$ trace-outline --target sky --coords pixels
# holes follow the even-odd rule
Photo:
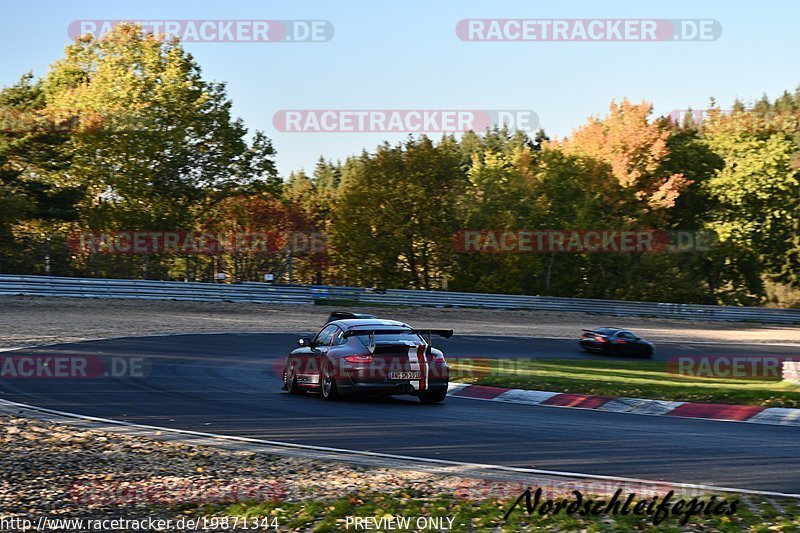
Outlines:
[[[184,45],[200,65],[205,79],[226,82],[235,115],[241,117],[250,131],[263,130],[277,148],[277,165],[282,177],[302,168],[310,172],[320,156],[338,161],[387,141],[393,144],[406,138],[408,133],[384,132],[286,132],[277,130],[272,117],[285,110],[533,110],[548,135],[565,136],[592,116],[605,114],[612,100],[651,101],[655,115],[666,115],[675,110],[706,108],[712,96],[724,109],[736,98],[751,102],[766,93],[771,99],[800,85],[797,23],[800,4],[794,1],[603,1],[441,1],[405,0],[401,2],[333,1],[161,1],[5,1],[0,4],[3,23],[0,85],[10,85],[28,70],[41,77],[70,41],[68,29],[72,21],[97,20],[211,21],[222,20],[321,20],[334,30],[332,38],[318,42],[192,42]],[[461,40],[455,29],[461,19],[656,19],[715,20],[723,30],[717,39],[700,41],[523,41],[494,42]]]

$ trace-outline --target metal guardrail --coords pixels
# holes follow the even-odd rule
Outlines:
[[[123,298],[167,300],[210,301],[312,304],[313,300],[307,287],[288,287],[272,286],[262,283],[218,284],[139,280],[104,279],[0,275],[0,294],[59,296],[100,298]]]
[[[417,306],[469,308],[521,309],[567,312],[580,312],[619,316],[633,316],[723,321],[743,321],[765,323],[800,324],[800,309],[787,309],[605,300],[516,295],[390,289],[383,291],[353,287],[305,286],[276,286],[260,283],[218,284],[157,281],[0,275],[0,294],[184,300],[311,304],[317,301],[341,301],[370,305]]]
[[[754,307],[719,306],[707,305],[590,299],[516,295],[389,289],[382,291],[350,287],[311,287],[315,300],[325,299],[332,300],[357,301],[362,304],[467,308],[520,309],[566,312],[580,312],[619,316],[631,316],[723,321],[746,321],[768,323],[800,324],[800,309],[785,309]]]

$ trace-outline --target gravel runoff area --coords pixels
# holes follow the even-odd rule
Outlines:
[[[218,442],[217,438],[148,430],[131,426],[111,427],[100,421],[83,421],[0,403],[0,531],[240,531],[246,528],[232,526],[231,519],[246,520],[247,530],[330,531],[345,530],[347,516],[392,517],[398,506],[390,500],[405,502],[405,512],[415,516],[461,514],[466,506],[474,517],[453,531],[558,531],[564,528],[586,531],[656,531],[660,528],[644,527],[648,517],[634,517],[624,529],[606,517],[595,517],[592,523],[557,522],[541,516],[526,525],[501,528],[497,520],[526,487],[540,487],[546,498],[567,497],[576,489],[588,496],[608,497],[617,490],[647,498],[675,489],[676,499],[709,498],[703,491],[677,485],[561,479],[535,475],[502,480],[471,476],[472,472],[441,467],[445,473],[410,467],[384,467],[375,458],[363,457],[354,461],[314,460],[307,451],[289,449],[284,456],[260,450],[258,444]],[[721,494],[722,498],[739,501],[749,518],[744,523],[737,518],[686,527],[682,531],[749,530],[758,523],[764,531],[795,531],[800,524],[800,508],[796,501],[769,497]],[[246,516],[230,506],[242,501]],[[493,526],[480,522],[490,510]],[[255,504],[255,516],[245,509]]]
[[[26,518],[37,524],[40,517],[93,519],[123,517],[177,519],[184,515],[187,508],[249,500],[291,502],[310,498],[324,500],[359,491],[408,491],[454,495],[465,483],[463,479],[416,471],[367,467],[335,462],[313,462],[306,459],[164,441],[148,438],[83,429],[47,421],[2,414],[0,418],[0,519]]]
[[[0,347],[66,342],[114,336],[131,336],[167,333],[222,332],[291,332],[306,333],[316,331],[335,307],[307,305],[199,302],[160,300],[98,299],[47,297],[0,296]],[[406,321],[417,326],[452,328],[458,334],[527,336],[553,338],[576,338],[582,328],[610,325],[633,329],[644,337],[654,341],[777,343],[800,344],[800,327],[774,325],[649,318],[615,317],[582,313],[438,308],[381,308],[359,307],[350,309],[383,317]]]

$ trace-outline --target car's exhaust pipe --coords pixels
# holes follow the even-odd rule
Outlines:
[[[408,384],[401,384],[397,386],[396,390],[398,394],[410,394],[414,391],[414,387],[412,385]]]

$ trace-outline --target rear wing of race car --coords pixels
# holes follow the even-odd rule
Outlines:
[[[412,329],[412,332],[422,336],[426,343],[425,350],[426,356],[430,356],[433,345],[431,337],[435,335],[448,339],[453,336],[454,330],[436,329]]]
[[[580,331],[587,333],[589,333],[596,336],[603,337],[607,337],[607,334],[596,331],[598,330],[583,329]]]
[[[356,313],[348,311],[333,311],[329,316],[325,324],[327,324],[333,321],[347,319],[373,319],[377,318],[375,315],[363,313]]]
[[[445,338],[450,338],[454,334],[454,330],[438,329],[413,329],[409,330],[395,329],[350,329],[352,330],[345,331],[343,335],[346,338],[358,335],[369,335],[371,336],[383,334],[392,334],[408,332],[412,334],[416,334],[429,337],[435,335]]]
[[[453,330],[439,329],[412,329],[408,330],[400,329],[352,329],[344,332],[344,338],[355,336],[368,335],[369,337],[368,348],[371,354],[375,352],[377,345],[374,335],[387,334],[407,333],[416,334],[422,336],[425,341],[426,346],[425,351],[429,356],[432,347],[431,338],[433,334],[445,338],[451,338],[454,332]]]
[[[452,337],[455,332],[451,329],[412,329],[411,332],[418,334],[424,337],[426,336],[429,337],[435,335],[448,339]]]
[[[408,332],[410,330],[398,329],[399,328],[391,329],[384,329],[375,328],[371,329],[351,329],[344,332],[343,335],[344,338],[348,338],[354,336],[364,336],[368,335],[371,336],[383,334],[395,334]]]

